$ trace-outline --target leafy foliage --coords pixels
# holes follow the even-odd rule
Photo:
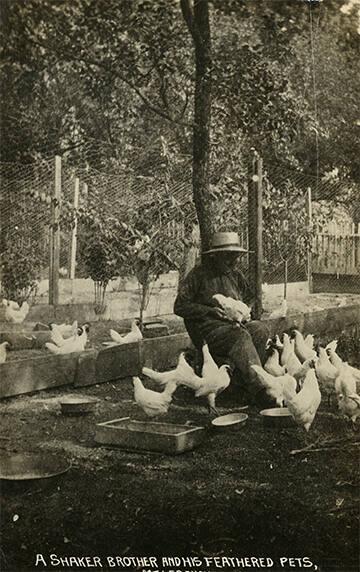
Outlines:
[[[12,243],[8,247],[2,254],[1,259],[2,287],[3,294],[5,298],[18,302],[20,304],[24,301],[29,299],[36,289],[38,278],[39,280],[40,268],[39,259],[35,243],[30,246],[28,251],[20,250],[16,243]]]

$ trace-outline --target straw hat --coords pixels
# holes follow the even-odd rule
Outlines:
[[[240,240],[239,235],[235,232],[217,232],[212,236],[211,243],[211,248],[208,250],[203,252],[203,254],[210,254],[227,251],[227,252],[248,253],[249,251],[244,248],[240,245]]]

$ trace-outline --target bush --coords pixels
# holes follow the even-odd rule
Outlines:
[[[29,299],[30,295],[33,294],[40,276],[41,263],[36,253],[35,245],[25,251],[20,249],[15,243],[6,249],[1,258],[2,284],[2,293],[5,298],[16,301],[20,304],[25,300]]]

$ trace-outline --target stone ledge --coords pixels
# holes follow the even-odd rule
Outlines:
[[[16,361],[9,361],[0,365],[0,398],[12,396],[64,385],[82,386],[106,382],[139,374],[143,365],[159,370],[171,368],[176,364],[179,353],[191,344],[187,333],[180,333],[156,338],[145,339],[138,343],[128,344],[100,350],[87,350],[80,354],[36,356]],[[299,314],[284,318],[264,320],[269,325],[270,335],[280,334],[294,327],[306,334],[311,333],[321,336],[332,337],[339,336],[343,331],[360,325],[360,305],[354,306],[333,308],[307,314]],[[32,347],[42,347],[48,332],[36,332],[36,337]],[[6,335],[19,336],[17,342],[29,342],[22,334],[10,333]]]

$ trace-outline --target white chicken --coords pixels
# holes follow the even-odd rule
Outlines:
[[[265,390],[268,397],[276,401],[277,407],[283,407],[284,403],[284,389],[285,385],[288,387],[292,386],[295,393],[296,391],[296,380],[290,375],[286,373],[281,376],[277,376],[272,375],[267,372],[261,367],[257,365],[252,365],[251,367],[256,373],[258,378]]]
[[[156,417],[167,413],[174,393],[177,386],[174,381],[168,382],[163,392],[158,392],[145,388],[139,377],[133,377],[134,393],[134,397],[137,404],[145,413],[149,417]]]
[[[315,364],[315,370],[320,384],[329,395],[329,400],[334,389],[334,384],[335,380],[339,373],[339,371],[331,362],[329,358],[325,348],[321,347],[319,349],[319,357]]]
[[[342,360],[338,355],[334,349],[326,349],[328,355],[331,363],[333,366],[339,370],[340,370],[344,362]]]
[[[7,348],[11,346],[10,345],[8,341],[4,341],[4,342],[0,344],[0,364],[2,364],[6,362],[7,354]]]
[[[58,325],[54,323],[49,324],[51,331],[51,341],[58,346],[62,346],[68,337],[73,337],[77,335],[78,326],[78,322],[74,320],[73,324],[69,325],[64,324]]]
[[[119,345],[131,343],[139,341],[143,338],[142,332],[138,326],[136,320],[133,320],[131,324],[131,328],[130,332],[124,335],[119,334],[116,330],[110,329],[110,335],[114,343],[119,344]]]
[[[316,352],[310,347],[306,344],[302,334],[299,330],[294,330],[295,348],[295,353],[301,363],[305,362],[307,359],[311,359],[316,357]]]
[[[275,347],[271,347],[268,351],[268,357],[266,362],[264,366],[264,370],[270,374],[274,376],[281,376],[285,374],[286,370],[285,366],[280,366],[280,359],[279,352]]]
[[[338,398],[341,395],[348,395],[356,393],[356,380],[351,370],[351,367],[346,363],[342,362],[342,363],[338,370],[338,373],[335,379],[335,392]]]
[[[16,302],[4,299],[3,300],[3,305],[6,307],[5,312],[5,320],[9,322],[16,323],[22,323],[25,319],[29,311],[29,305],[25,300],[22,304],[20,308]]]
[[[195,394],[196,397],[206,397],[209,405],[209,412],[218,415],[216,408],[216,396],[226,389],[230,383],[230,367],[226,364],[218,367],[212,357],[207,344],[204,344],[202,348],[203,357],[202,378],[202,385],[196,389]]]
[[[280,339],[279,335],[275,335],[275,340],[274,344],[276,348],[280,351],[282,351],[284,346]]]
[[[271,312],[269,316],[270,319],[283,318],[285,318],[287,315],[288,310],[287,301],[288,300],[284,299],[283,300],[280,306],[280,307]]]
[[[196,375],[192,368],[186,360],[184,352],[182,352],[179,357],[177,367],[172,370],[164,372],[159,372],[147,367],[143,367],[142,373],[151,379],[162,385],[165,385],[170,382],[175,382],[179,385],[186,385],[194,389],[199,388],[199,383],[202,383],[203,379]]]
[[[309,334],[305,337],[304,342],[310,349],[314,349],[314,336],[311,334]]]
[[[76,320],[71,324],[65,324],[67,323],[57,324],[53,322],[49,323],[49,327],[52,332],[56,331],[56,332],[60,333],[63,338],[74,336],[78,327],[78,321]]]
[[[280,358],[280,365],[285,366],[288,373],[293,376],[301,367],[301,363],[295,354],[294,347],[295,341],[290,339],[288,334],[284,333],[283,338],[283,349]]]
[[[355,427],[356,420],[360,415],[360,397],[357,393],[353,393],[348,395],[344,394],[339,394],[338,405],[339,409],[343,415],[345,415],[351,419],[354,429]]]
[[[339,340],[335,339],[330,342],[329,342],[325,348],[326,351],[331,351],[336,352],[337,347],[338,343],[338,341]]]
[[[335,391],[337,395],[339,411],[350,418],[354,427],[357,418],[360,414],[360,397],[357,393],[356,388],[356,380],[351,370],[351,368],[347,363],[343,363],[335,380]]]
[[[214,294],[213,297],[225,312],[228,318],[235,321],[240,322],[238,323],[249,321],[251,318],[251,309],[243,302],[239,300],[236,300],[230,297],[227,297],[221,294]]]
[[[344,364],[345,363],[336,352],[335,350],[329,349],[327,350],[330,360],[330,362],[338,369],[340,369],[343,363]],[[360,382],[360,370],[354,367],[347,364],[349,369],[351,370],[352,374],[357,382]]]
[[[299,392],[295,394],[291,385],[284,387],[285,404],[296,423],[304,428],[308,432],[314,420],[316,413],[321,402],[321,396],[315,370],[311,368],[306,375],[302,388]]]
[[[303,363],[299,369],[293,374],[298,384],[299,389],[301,388],[304,380],[308,372],[311,367],[314,367],[316,360],[313,359],[309,359],[304,362]]]
[[[60,346],[56,345],[58,344],[50,343],[49,342],[45,344],[46,348],[50,350],[52,354],[62,355],[77,352],[81,352],[85,350],[85,347],[88,340],[89,324],[85,324],[78,328],[74,336],[70,338],[65,339]]]

